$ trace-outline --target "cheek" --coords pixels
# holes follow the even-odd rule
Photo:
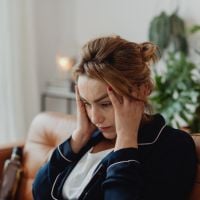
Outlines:
[[[114,111],[113,107],[106,108],[102,108],[100,106],[97,110],[98,113],[96,114],[101,116],[104,117],[107,121],[111,122],[114,122],[115,118],[114,120]],[[89,118],[90,120],[92,116],[92,112],[91,108],[87,107],[85,107],[86,112]]]
[[[114,123],[115,119],[114,114],[114,110],[112,106],[111,108],[109,108],[105,114],[107,118],[109,121]]]

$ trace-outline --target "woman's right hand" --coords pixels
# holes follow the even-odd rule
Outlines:
[[[80,98],[80,97],[77,85],[76,87],[75,85],[76,102],[77,112],[77,127],[72,134],[71,144],[73,152],[76,153],[78,153],[82,147],[86,144],[91,137],[93,132],[96,128],[96,127],[89,119],[84,104]]]

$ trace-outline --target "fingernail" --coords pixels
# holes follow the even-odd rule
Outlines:
[[[108,90],[111,91],[112,91],[112,87],[110,86],[108,86]]]

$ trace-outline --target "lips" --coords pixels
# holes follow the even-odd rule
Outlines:
[[[106,126],[108,127],[99,127],[100,130],[104,131],[109,129],[110,128],[112,127],[110,126]]]

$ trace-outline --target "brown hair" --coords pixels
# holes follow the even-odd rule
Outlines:
[[[133,85],[139,86],[145,83],[149,89],[150,93],[154,87],[151,78],[150,64],[155,62],[158,57],[158,50],[157,46],[152,43],[148,42],[143,43],[139,44],[132,42],[130,42],[118,36],[109,36],[107,37],[103,37],[92,40],[85,44],[82,49],[82,55],[81,60],[77,67],[75,71],[75,79],[77,80],[79,75],[85,75],[91,78],[98,79],[112,86],[118,94],[127,96],[131,98],[130,93],[132,89]],[[147,101],[145,105],[148,105]]]

